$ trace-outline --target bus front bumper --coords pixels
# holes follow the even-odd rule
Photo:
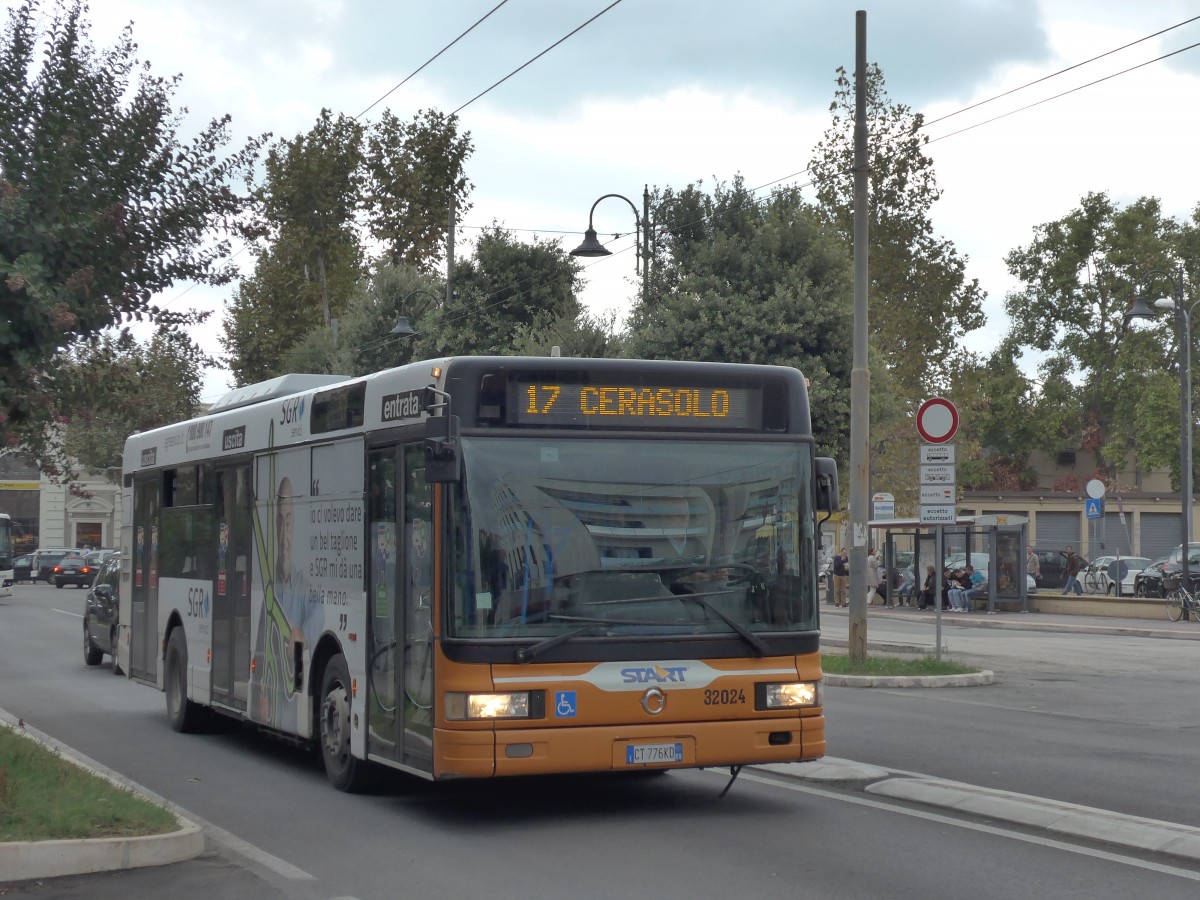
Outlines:
[[[435,778],[467,778],[670,768],[719,767],[815,760],[825,755],[825,720],[821,710],[807,710],[799,718],[788,718],[651,725],[535,728],[459,731],[439,728],[434,731]],[[679,746],[681,760],[659,764],[628,764],[631,746]]]

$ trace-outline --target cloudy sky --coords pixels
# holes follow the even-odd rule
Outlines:
[[[104,47],[131,21],[140,56],[157,74],[183,76],[177,97],[194,126],[230,112],[237,139],[267,131],[288,139],[310,128],[322,107],[372,121],[385,106],[405,120],[424,107],[457,112],[476,149],[468,163],[472,208],[461,217],[460,248],[489,223],[577,245],[593,201],[609,192],[640,202],[642,189],[744,177],[750,188],[786,181],[802,184],[811,151],[827,126],[837,66],[854,70],[856,9],[867,9],[868,58],[882,67],[891,98],[927,115],[930,153],[944,194],[933,213],[935,228],[969,258],[968,271],[987,292],[988,325],[968,338],[971,349],[989,351],[1004,333],[1003,295],[1017,287],[1002,264],[1005,253],[1030,241],[1035,225],[1066,215],[1088,191],[1106,191],[1121,203],[1152,194],[1176,217],[1187,218],[1200,202],[1200,167],[1195,164],[1200,122],[1200,46],[1200,7],[1183,0],[883,0],[872,6],[846,0],[439,0],[91,0],[92,39]],[[624,312],[636,290],[631,252],[588,263],[585,301],[591,310]],[[602,233],[633,231],[633,212],[617,199],[598,207],[595,224]],[[181,289],[160,298],[172,305],[220,309],[229,292]],[[227,373],[217,372],[206,385],[206,400],[225,390]],[[215,327],[197,337],[208,350],[219,352]],[[409,76],[477,22],[477,26],[400,87]],[[1039,83],[964,112],[965,108],[1044,78]],[[555,47],[495,88],[487,89],[561,40]]]

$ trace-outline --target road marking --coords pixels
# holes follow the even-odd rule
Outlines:
[[[1006,838],[1157,872],[1200,882],[1200,873],[1181,868],[1140,859],[1002,828],[967,821],[921,810],[911,809],[863,797],[856,796],[743,772],[741,778],[765,785],[850,803]],[[723,773],[706,770],[724,778]]]
[[[66,615],[78,618],[83,618],[83,615],[75,612],[65,610],[61,610],[56,608],[52,608],[52,611],[64,615]]]

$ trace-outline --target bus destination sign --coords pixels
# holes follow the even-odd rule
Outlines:
[[[516,380],[513,384],[515,394],[510,405],[516,424],[595,428],[662,428],[688,430],[756,430],[761,429],[763,393],[760,387],[730,386],[643,385],[611,383],[586,384],[536,380]]]

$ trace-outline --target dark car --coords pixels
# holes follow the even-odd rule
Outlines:
[[[33,560],[32,555],[26,554],[16,558],[13,563],[14,583],[28,582],[32,580],[32,566]]]
[[[118,614],[120,563],[120,555],[111,555],[100,567],[91,586],[85,603],[83,627],[84,659],[87,666],[96,666],[101,663],[105,654],[110,654],[113,673],[121,674],[116,652],[119,619]]]
[[[1036,550],[1035,554],[1039,563],[1040,573],[1037,579],[1037,587],[1044,589],[1061,588],[1065,582],[1065,559],[1059,550]]]
[[[1169,561],[1169,556],[1164,556],[1155,560],[1134,576],[1134,594],[1138,597],[1164,597],[1163,584],[1163,571]]]
[[[52,583],[52,570],[65,556],[76,551],[68,549],[39,549],[32,554],[31,580],[35,582],[40,580],[48,583]]]
[[[69,584],[79,587],[89,587],[96,576],[98,565],[94,562],[89,561],[88,555],[81,551],[72,551],[61,558],[51,571],[51,579],[56,587],[60,589]]]

